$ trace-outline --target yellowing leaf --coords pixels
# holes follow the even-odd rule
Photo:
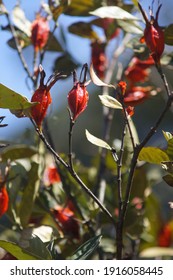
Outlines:
[[[169,158],[165,151],[161,150],[160,148],[154,147],[144,147],[141,151],[139,155],[139,158],[137,158],[141,161],[145,161],[149,163],[155,164],[159,164],[164,161],[169,161]]]
[[[111,96],[107,95],[99,95],[99,99],[100,98],[102,104],[107,107],[115,109],[122,109],[122,106],[120,102],[116,99]]]
[[[88,140],[88,141],[97,146],[108,149],[108,150],[112,150],[112,148],[108,145],[110,144],[108,144],[104,141],[103,140],[96,137],[91,134],[90,134],[88,130],[86,130],[86,136]]]

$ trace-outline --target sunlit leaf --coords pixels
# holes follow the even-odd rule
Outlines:
[[[69,32],[70,32],[76,35],[84,38],[93,39],[97,39],[99,38],[97,34],[92,28],[91,24],[89,23],[80,21],[80,22],[73,23],[73,24],[68,27]]]
[[[17,159],[26,158],[30,157],[37,153],[37,150],[33,147],[26,145],[12,145],[14,146],[10,146],[4,149],[3,150],[0,155],[1,161],[6,161],[10,159],[12,161]]]
[[[132,1],[136,7],[137,5],[138,7],[138,0],[132,0]]]
[[[72,0],[68,6],[64,9],[64,13],[71,16],[89,16],[89,12],[96,9],[102,5],[100,4],[102,4],[100,0],[82,0],[82,3],[81,0]]]
[[[164,36],[165,44],[169,45],[173,45],[173,24],[171,24],[165,29],[164,34]]]
[[[136,23],[136,22],[129,20],[123,21],[125,20],[117,20],[117,23],[125,32],[134,34],[141,35],[143,34],[143,31],[141,27],[137,24]]]
[[[20,204],[20,208],[19,215],[22,226],[24,227],[27,225],[33,209],[34,202],[36,198],[38,192],[39,186],[38,169],[39,165],[35,163],[32,163],[32,166],[28,176],[29,179],[26,186],[25,185],[25,189],[23,193],[22,200]]]
[[[108,150],[112,150],[112,148],[108,145],[110,144],[108,144],[104,141],[103,140],[96,137],[91,134],[90,134],[88,130],[86,130],[86,136],[88,140],[88,141],[97,146],[108,149]]]
[[[149,163],[158,164],[159,164],[164,161],[169,161],[169,159],[168,155],[164,151],[159,148],[155,147],[144,147],[141,151],[139,155],[139,158],[137,158],[141,161],[145,161]]]
[[[31,108],[33,106],[37,104],[34,102],[29,102],[26,97],[23,96],[9,88],[2,84],[0,84],[0,108],[8,109],[13,110],[21,110],[26,111],[26,110]]]
[[[111,18],[123,20],[132,20],[134,21],[139,20],[139,19],[126,11],[121,8],[117,6],[104,6],[106,7],[101,7],[97,9],[94,11],[90,12],[90,14],[103,18]]]
[[[169,132],[162,131],[164,136],[167,142],[168,141],[170,140],[173,139],[173,135]]]
[[[94,84],[98,86],[105,86],[115,88],[115,86],[110,84],[107,84],[105,83],[101,80],[100,79],[96,74],[93,67],[93,64],[91,64],[90,69],[90,73],[91,79]]]
[[[21,9],[19,5],[16,5],[13,10],[12,12],[13,20],[14,24],[29,37],[31,36],[31,22],[27,19],[23,10],[24,9]]]
[[[122,105],[121,104],[118,100],[111,96],[107,95],[99,95],[99,97],[101,101],[102,104],[107,107],[115,109],[122,109]]]
[[[0,240],[0,247],[4,249],[5,250],[10,253],[19,260],[36,260],[40,259],[38,258],[30,253],[31,252],[27,252],[27,250],[23,249],[18,245],[15,243],[3,240]]]
[[[173,187],[173,176],[169,174],[168,174],[164,176],[163,175],[163,179],[169,186]]]
[[[163,130],[163,134],[167,142],[167,149],[165,151],[169,157],[170,160],[173,160],[173,137],[171,133],[169,132],[164,132]]]
[[[173,256],[173,249],[171,248],[167,248],[163,247],[165,248],[157,247],[151,247],[153,248],[148,248],[144,250],[140,253],[140,257],[143,258],[148,258],[146,259],[155,258],[167,256]]]
[[[76,250],[74,254],[71,258],[73,260],[84,260],[86,259],[96,250],[100,243],[101,239],[101,235],[94,237],[90,239],[83,244]]]
[[[32,252],[30,253],[38,259],[43,260],[48,260],[52,259],[52,258],[50,254],[49,250],[48,250],[46,245],[39,237],[32,233],[33,228],[27,228],[23,229],[20,240],[20,246],[25,250],[27,250],[27,252]]]

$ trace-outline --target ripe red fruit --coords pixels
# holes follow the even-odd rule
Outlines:
[[[40,83],[39,87],[34,93],[31,99],[31,102],[40,102],[37,105],[32,107],[31,110],[31,116],[32,118],[35,122],[38,128],[40,128],[43,120],[44,119],[47,112],[47,110],[52,101],[51,97],[50,92],[51,87],[55,84],[57,80],[66,76],[59,73],[55,73],[51,76],[49,78],[46,84],[44,84],[44,79],[46,75],[44,70],[42,66],[40,65],[39,69],[40,73]]]
[[[0,193],[0,218],[8,209],[9,199],[7,191],[5,186],[3,186],[2,188],[1,186]]]
[[[158,18],[159,14],[162,4],[159,5],[156,13],[156,17],[153,16],[153,13],[151,9],[150,10],[150,21],[148,18],[145,12],[142,8],[142,6],[138,3],[139,8],[141,12],[146,23],[146,26],[144,31],[144,35],[141,40],[141,42],[145,41],[147,45],[151,52],[151,54],[156,64],[160,64],[160,59],[162,54],[164,50],[164,33],[158,24]]]
[[[82,82],[77,80],[75,71],[73,72],[74,84],[73,88],[72,88],[68,94],[68,102],[70,110],[73,115],[73,121],[75,121],[80,114],[86,109],[89,97],[88,92],[87,93],[85,82],[86,82],[87,64],[85,64],[82,69],[80,77],[81,77],[83,70],[85,71],[84,74],[84,78]]]
[[[80,238],[79,231],[79,226],[78,222],[75,218],[75,214],[74,213],[69,207],[61,208],[62,207],[58,207],[52,211],[55,217],[55,220],[61,224],[64,234],[71,236],[73,238],[78,239]]]
[[[46,18],[42,17],[38,14],[36,18],[33,22],[31,26],[31,40],[34,47],[34,50],[37,52],[43,49],[48,41],[49,35],[50,30],[48,22]]]

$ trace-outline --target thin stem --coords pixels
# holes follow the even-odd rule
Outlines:
[[[34,78],[30,72],[28,66],[22,53],[22,48],[20,47],[19,40],[18,40],[16,32],[14,27],[12,23],[11,22],[10,17],[8,12],[7,10],[5,14],[9,24],[11,31],[12,34],[14,39],[17,51],[20,59],[24,68],[24,69],[29,77],[32,81],[33,83],[35,82]]]
[[[69,155],[68,153],[69,159],[69,165],[72,171],[73,170],[74,172],[73,163],[73,158],[72,147],[72,143],[73,129],[75,123],[72,118],[70,114],[70,122],[69,137]]]
[[[56,160],[57,161],[61,163],[70,173],[71,175],[75,180],[75,181],[79,183],[79,184],[85,192],[89,195],[105,214],[109,219],[114,226],[116,227],[116,224],[114,219],[110,212],[107,209],[92,192],[84,183],[77,174],[69,165],[69,164],[64,161],[54,150],[50,145],[44,135],[35,124],[31,117],[31,121],[35,127],[35,129],[38,135],[43,142],[47,148],[54,156]]]

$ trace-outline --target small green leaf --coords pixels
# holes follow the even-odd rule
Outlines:
[[[91,64],[90,69],[90,73],[91,79],[94,84],[98,86],[105,86],[115,88],[115,86],[110,84],[107,84],[105,83],[101,80],[100,79],[96,74],[93,67],[93,64]]]
[[[117,6],[104,6],[99,8],[94,11],[90,12],[90,14],[103,18],[112,18],[122,20],[128,20],[139,21],[139,19],[126,11],[121,8]]]
[[[72,73],[74,69],[76,69],[78,65],[73,59],[70,55],[70,54],[67,53],[63,55],[58,57],[55,61],[53,70],[56,71],[56,70],[59,71],[59,68],[62,72],[66,73],[67,76],[71,75],[71,73]]]
[[[165,29],[164,34],[165,44],[169,45],[173,45],[173,24],[171,24]]]
[[[36,148],[30,146],[24,145],[16,145],[14,146],[10,146],[4,149],[3,150],[0,155],[1,160],[3,161],[7,161],[9,158],[11,161],[23,158],[28,158],[32,156],[37,153],[37,152]]]
[[[169,132],[167,132],[163,131],[163,134],[167,142],[167,149],[165,151],[169,157],[170,160],[173,160],[173,137],[171,133]]]
[[[107,107],[115,109],[122,109],[122,106],[120,102],[116,99],[111,96],[107,95],[99,95],[99,99],[100,98],[102,104]]]
[[[19,5],[16,5],[13,10],[12,12],[13,20],[15,24],[17,27],[18,28],[22,31],[29,37],[31,36],[31,22],[27,19],[23,10],[24,9],[21,9]]]
[[[94,237],[90,239],[83,244],[76,250],[74,254],[71,258],[73,260],[84,260],[86,259],[96,250],[100,243],[101,239],[101,235]]]
[[[173,176],[169,174],[168,174],[164,176],[163,175],[163,179],[169,186],[173,187]]]
[[[112,148],[108,145],[110,144],[108,144],[104,141],[103,140],[96,137],[89,133],[87,129],[86,132],[86,136],[88,140],[88,141],[97,146],[108,149],[108,150],[112,150]]]
[[[19,260],[39,260],[39,258],[33,255],[29,252],[26,252],[28,251],[22,248],[18,245],[15,243],[3,240],[0,240],[0,247],[4,249],[5,250],[10,253]]]
[[[164,161],[169,161],[169,158],[165,151],[161,150],[160,148],[154,147],[144,147],[141,151],[139,155],[139,158],[137,158],[141,161],[145,161],[149,163],[155,164],[159,164]]]
[[[0,108],[8,109],[13,110],[20,110],[25,111],[36,105],[38,103],[33,102],[29,102],[26,97],[23,96],[9,88],[2,84],[0,84]]]
[[[25,48],[31,44],[31,40],[30,39],[26,34],[19,30],[16,31],[16,36],[18,40],[19,44],[21,48]],[[7,43],[11,48],[16,49],[17,49],[15,41],[15,40],[13,37],[7,41]]]
[[[68,31],[76,35],[84,38],[93,39],[99,39],[99,38],[96,32],[92,29],[92,25],[89,23],[80,21],[80,22],[73,23],[73,24],[68,27]]]
[[[164,136],[167,142],[168,141],[170,140],[173,139],[173,135],[169,132],[162,131]]]

